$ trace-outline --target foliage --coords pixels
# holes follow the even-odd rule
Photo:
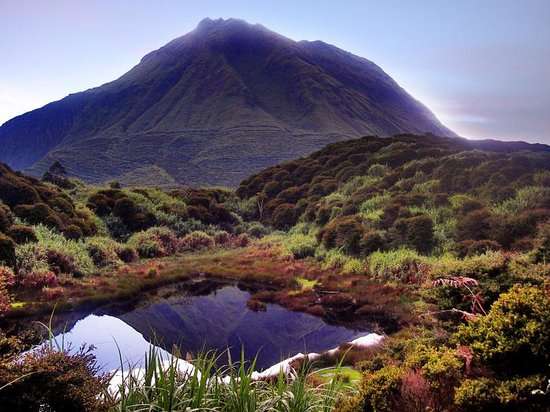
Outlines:
[[[460,343],[470,346],[477,359],[489,365],[496,370],[503,370],[534,368],[546,367],[550,361],[550,298],[541,290],[531,286],[514,286],[509,292],[503,293],[492,306],[488,314],[460,327],[455,337]]]
[[[41,410],[96,412],[106,407],[100,396],[103,392],[108,378],[101,374],[91,351],[83,348],[74,354],[55,350],[46,347],[26,353],[20,361],[0,363],[0,404],[7,410],[26,412],[33,412]]]

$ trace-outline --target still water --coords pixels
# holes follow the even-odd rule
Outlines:
[[[126,311],[83,313],[66,332],[57,335],[56,340],[77,349],[83,344],[93,345],[95,354],[102,369],[106,371],[118,368],[120,363],[117,345],[125,361],[135,365],[142,365],[145,354],[153,343],[163,351],[169,351],[176,346],[181,353],[193,355],[205,350],[214,350],[221,352],[229,349],[232,359],[238,360],[242,350],[247,361],[257,356],[257,369],[263,369],[299,352],[319,352],[327,350],[365,334],[365,332],[327,324],[322,319],[308,314],[290,311],[277,305],[268,304],[266,311],[256,312],[249,309],[246,303],[251,294],[233,285],[226,285],[203,296],[192,296],[187,291],[164,297],[157,297]],[[220,361],[227,363],[227,355]]]

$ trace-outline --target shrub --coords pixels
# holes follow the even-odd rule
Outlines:
[[[368,259],[368,268],[371,275],[380,280],[415,281],[413,282],[421,281],[429,272],[428,267],[425,261],[416,251],[404,248],[388,251],[377,251],[371,254]]]
[[[214,247],[214,239],[210,236],[204,232],[200,231],[194,231],[181,239],[181,245],[184,250],[198,250],[208,248]]]
[[[535,369],[545,368],[550,359],[550,299],[543,291],[534,287],[516,285],[509,292],[502,294],[492,306],[488,314],[460,327],[455,338],[462,344],[470,346],[476,358],[485,363],[490,365],[496,370],[504,370],[508,373],[528,368]]]
[[[54,350],[47,348],[30,351],[17,362],[5,363],[0,366],[0,403],[5,410],[26,412],[37,411],[71,411],[94,412],[106,409],[102,395],[108,381],[106,376],[100,373],[94,357],[91,352],[83,349],[74,354]]]
[[[229,243],[230,239],[230,236],[228,232],[221,230],[223,231],[216,231],[213,236],[214,242],[216,246],[223,246]]]
[[[429,253],[432,249],[434,245],[434,236],[432,219],[426,215],[421,215],[403,219],[398,219],[394,224],[394,228],[398,233],[402,243],[403,244],[398,246],[407,246],[415,249],[419,252],[425,254]]]
[[[100,268],[109,267],[117,267],[121,263],[118,252],[121,246],[116,242],[109,238],[101,237],[94,237],[86,240],[86,248],[95,265]]]
[[[379,232],[371,230],[367,230],[360,241],[360,250],[362,255],[367,256],[374,252],[378,251],[384,248],[385,244],[384,245],[384,240]]]
[[[25,274],[20,281],[21,285],[26,288],[37,289],[44,287],[53,287],[57,285],[58,281],[57,277],[54,272],[45,270],[47,271],[35,271]]]
[[[8,228],[13,224],[14,220],[14,218],[9,207],[0,202],[0,232],[7,232]]]
[[[534,257],[536,262],[546,263],[550,263],[550,222],[548,222],[539,226],[535,247],[534,253]]]
[[[455,396],[455,403],[461,410],[475,412],[504,411],[543,411],[547,405],[548,396],[532,393],[545,384],[543,377],[539,375],[531,377],[518,377],[508,380],[502,381],[497,379],[484,377],[464,380],[456,391]]]
[[[3,263],[10,267],[14,267],[16,262],[15,245],[14,241],[9,237],[1,233],[0,234],[0,265],[3,261]]]
[[[247,234],[245,233],[240,233],[233,241],[233,243],[235,247],[245,247],[249,245],[250,241],[250,240]]]
[[[247,229],[247,233],[251,236],[256,238],[260,238],[269,234],[269,229],[259,222],[252,222],[248,224]]]
[[[10,227],[8,234],[17,244],[23,244],[38,241],[34,230],[31,226],[19,225],[18,224]]]
[[[298,233],[293,233],[288,235],[284,239],[284,245],[287,249],[294,257],[298,259],[302,259],[310,256],[314,256],[317,245],[317,242],[314,236]]]
[[[76,225],[69,225],[63,230],[63,234],[67,239],[76,240],[80,239],[85,236],[84,235],[80,227]]]
[[[64,273],[71,273],[76,276],[82,276],[89,275],[95,272],[96,268],[85,246],[85,242],[66,239],[65,237],[42,225],[35,226],[35,231],[38,240],[37,244],[22,245],[23,247],[30,246],[30,250],[36,259],[49,262]],[[70,268],[70,272],[66,271]]]
[[[9,268],[4,266],[0,266],[0,315],[8,311],[10,308],[11,299],[9,293],[8,288],[14,285],[15,281],[15,277],[13,271]]]
[[[288,229],[296,223],[298,217],[292,204],[284,203],[276,207],[273,213],[272,222],[275,228],[284,230]]]
[[[392,365],[388,365],[377,371],[366,375],[363,379],[361,387],[361,392],[364,398],[365,410],[369,410],[379,412],[391,412],[399,410],[399,395],[402,379],[404,375],[403,369],[397,366]]]
[[[491,231],[492,221],[490,213],[485,209],[479,209],[469,213],[460,219],[458,221],[456,227],[456,236],[458,240],[478,240],[489,239],[491,235]]]
[[[178,248],[178,241],[176,236],[170,229],[163,227],[154,227],[144,231],[142,231],[135,234],[128,240],[128,245],[135,248],[141,258],[150,258],[168,256],[175,253]]]
[[[125,263],[131,263],[137,261],[139,257],[138,253],[133,247],[125,245],[121,246],[117,249],[117,254],[120,260],[124,262]]]
[[[476,241],[472,240],[466,240],[456,244],[454,249],[459,257],[463,258],[486,253],[490,251],[497,251],[501,249],[501,245],[497,242],[490,240],[480,240]]]
[[[63,228],[63,223],[54,211],[47,205],[43,203],[38,203],[31,205],[19,205],[14,208],[14,213],[20,218],[33,225],[42,224],[51,227],[59,229]]]
[[[78,271],[75,264],[73,257],[62,252],[58,250],[46,250],[46,257],[49,268],[57,275],[62,274],[70,274],[81,275]]]
[[[329,249],[334,248],[341,248],[346,253],[358,255],[361,251],[361,241],[365,233],[365,228],[358,216],[342,216],[331,220],[318,234],[318,238],[325,248]]]

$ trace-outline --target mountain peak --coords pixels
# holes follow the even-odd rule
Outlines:
[[[244,29],[263,28],[263,26],[256,24],[252,24],[242,19],[232,18],[226,18],[228,19],[220,18],[214,19],[207,17],[200,21],[196,28],[196,32],[202,32],[220,29]]]
[[[322,42],[295,42],[262,26],[237,19],[216,19],[206,18],[191,32],[146,55],[134,68],[118,79],[83,93],[78,93],[12,120],[0,128],[0,159],[19,169],[29,168],[39,176],[57,159],[72,173],[88,181],[101,181],[128,176],[145,167],[162,169],[162,173],[181,183],[224,185],[232,186],[251,173],[273,164],[308,154],[328,143],[368,135],[388,136],[401,133],[452,135],[425,107],[411,97],[374,63]]]

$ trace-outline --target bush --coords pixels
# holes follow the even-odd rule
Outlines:
[[[458,256],[462,258],[477,255],[484,254],[490,251],[497,251],[501,249],[501,245],[497,242],[489,240],[481,240],[477,241],[471,240],[466,240],[456,244],[455,248],[454,248]]]
[[[534,257],[536,262],[543,263],[550,263],[550,222],[548,222],[539,226],[534,252]]]
[[[23,225],[14,225],[10,227],[8,234],[17,244],[23,244],[27,243],[36,242],[37,238],[34,230],[32,227]]]
[[[403,219],[399,219],[395,221],[394,228],[397,232],[400,239],[400,244],[396,246],[405,246],[413,248],[419,252],[425,254],[429,253],[432,249],[434,245],[434,236],[432,219],[426,215],[421,215]]]
[[[53,287],[58,284],[58,280],[56,275],[51,271],[34,271],[24,275],[20,282],[21,286],[32,289],[39,289],[43,287]]]
[[[300,259],[305,258],[310,256],[314,256],[317,245],[317,242],[314,236],[303,234],[298,233],[290,234],[284,238],[284,245],[288,250],[295,258]]]
[[[138,253],[133,247],[129,246],[121,246],[121,247],[117,249],[117,254],[120,260],[124,262],[125,263],[131,263],[137,261],[139,257]]]
[[[118,252],[121,246],[116,242],[109,238],[101,237],[94,237],[86,240],[86,248],[95,265],[100,268],[109,267],[117,267],[121,263]]]
[[[259,222],[252,222],[250,223],[249,223],[246,230],[249,235],[256,238],[260,238],[269,234],[269,229]]]
[[[502,294],[492,306],[488,314],[460,327],[455,338],[462,344],[470,346],[476,358],[482,362],[492,366],[496,370],[506,371],[508,374],[526,369],[539,370],[546,367],[550,359],[550,300],[544,291],[533,287],[516,285],[509,292]]]
[[[46,347],[35,351],[30,351],[17,362],[5,363],[0,366],[0,403],[5,410],[25,412],[46,411],[71,411],[94,412],[106,409],[102,395],[108,381],[106,376],[100,373],[94,357],[90,352],[83,349],[72,355],[65,352],[55,351]]]
[[[178,248],[178,241],[176,236],[170,229],[162,227],[154,227],[145,231],[139,232],[133,235],[128,241],[128,245],[135,248],[141,258],[151,258],[167,256],[174,254]]]
[[[0,266],[0,315],[10,310],[10,306],[11,300],[9,293],[8,288],[15,284],[15,277],[13,272],[9,267]]]
[[[361,241],[365,233],[365,228],[358,216],[342,216],[331,220],[318,234],[318,238],[325,248],[329,249],[336,248],[341,248],[343,252],[355,255],[359,254],[361,251]]]
[[[459,240],[477,240],[490,239],[491,235],[492,221],[490,213],[485,209],[480,209],[471,212],[459,219],[456,228],[456,238]]]
[[[296,222],[298,218],[293,205],[287,203],[283,203],[276,207],[273,213],[272,222],[274,227],[282,230],[286,230],[293,226]]]
[[[13,223],[14,222],[14,218],[9,207],[0,202],[0,232],[6,232]]]
[[[80,227],[75,225],[68,225],[63,231],[64,236],[68,239],[72,240],[76,240],[80,239],[84,237],[84,235]]]
[[[368,259],[368,266],[370,274],[377,279],[384,281],[393,280],[409,282],[418,282],[423,280],[428,274],[429,270],[424,258],[418,255],[416,251],[404,248],[387,251],[377,251],[371,254]]]
[[[229,243],[230,239],[230,236],[228,232],[224,231],[216,231],[213,236],[214,242],[216,246],[223,246]]]
[[[389,365],[373,373],[369,373],[363,378],[363,382],[361,386],[361,392],[364,398],[365,411],[384,412],[392,412],[400,409],[399,400],[399,394],[401,386],[401,382],[404,375],[403,369],[397,366]]]
[[[1,233],[0,234],[0,264],[3,263],[10,267],[14,267],[16,262],[15,245],[14,241],[9,237]]]
[[[532,412],[543,411],[548,404],[548,395],[534,394],[532,392],[538,390],[545,385],[543,376],[534,376],[532,377],[519,377],[503,381],[497,379],[484,377],[464,380],[456,391],[455,398],[455,404],[462,410],[470,412],[512,411]]]
[[[184,250],[198,250],[202,249],[214,247],[214,239],[210,236],[204,232],[200,231],[196,231],[187,235],[181,239],[181,245]]]
[[[19,205],[14,208],[14,213],[20,218],[31,224],[35,225],[42,224],[46,226],[59,229],[63,228],[63,223],[54,211],[47,205],[43,203],[37,203],[32,205]]]
[[[96,268],[85,246],[85,243],[81,241],[70,240],[46,227],[41,225],[35,227],[38,243],[25,245],[18,247],[18,252],[27,250],[35,261],[49,262],[53,265],[51,269],[56,271],[61,270],[62,273],[71,273],[76,276],[82,276],[89,275],[95,272]],[[21,265],[27,265],[23,261]],[[30,268],[31,271],[35,269]],[[29,246],[29,248],[24,247]]]

